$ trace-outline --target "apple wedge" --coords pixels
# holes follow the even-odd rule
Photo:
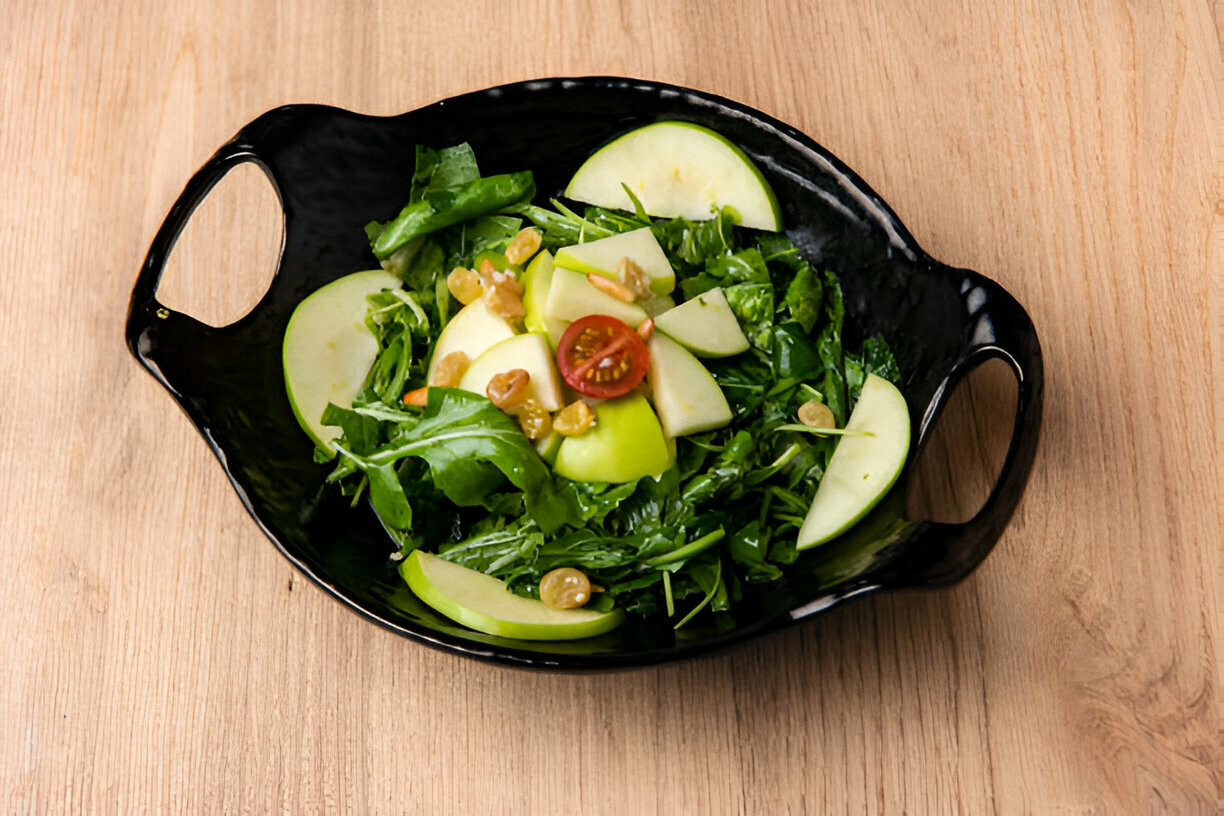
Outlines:
[[[526,370],[530,378],[525,395],[526,399],[536,399],[547,411],[555,411],[563,408],[562,387],[551,347],[545,334],[528,333],[513,336],[490,347],[473,360],[458,384],[458,388],[485,396],[489,381],[496,375],[515,369]]]
[[[722,357],[737,354],[748,350],[749,343],[721,288],[714,288],[698,295],[685,302],[655,317],[655,328],[664,333],[698,356],[711,357]]]
[[[803,550],[829,541],[847,530],[877,504],[894,484],[905,462],[910,442],[910,418],[905,398],[893,384],[873,374],[868,374],[857,402],[846,425],[846,430],[865,434],[843,436],[838,443],[798,534],[797,548]]]
[[[300,425],[319,447],[330,450],[331,444],[341,433],[340,428],[321,425],[321,416],[328,402],[347,408],[361,388],[378,351],[376,340],[364,323],[368,307],[366,297],[384,289],[401,287],[399,279],[381,269],[350,274],[325,285],[300,302],[291,316],[283,339],[282,358],[286,389],[291,406]]]
[[[537,441],[535,445],[537,451],[543,460],[551,466],[555,465],[560,446],[565,437],[555,431],[550,431],[547,436]]]
[[[645,476],[658,476],[669,467],[673,459],[658,419],[645,398],[639,394],[631,394],[602,402],[595,407],[595,424],[591,429],[579,435],[564,438],[557,452],[554,470],[562,476],[577,481],[620,483],[632,481]]]
[[[593,273],[616,279],[616,266],[624,258],[628,258],[638,265],[648,280],[651,291],[657,295],[666,295],[675,288],[675,272],[650,228],[643,228],[580,244],[564,247],[558,250],[555,260],[556,265],[584,273]]]
[[[622,185],[628,186],[649,215],[663,217],[679,216],[692,220],[710,219],[714,208],[729,205],[738,212],[742,226],[776,232],[782,228],[780,209],[773,191],[757,167],[740,148],[716,132],[689,122],[663,121],[638,128],[610,142],[590,156],[573,176],[565,191],[566,197],[589,204],[632,211],[634,206]]]
[[[722,427],[731,421],[732,413],[727,401],[716,381],[702,363],[687,350],[663,334],[656,332],[648,341],[649,361],[648,376],[655,408],[664,433],[667,437],[672,438]]]
[[[522,597],[507,590],[504,581],[415,549],[400,565],[401,576],[420,600],[441,614],[467,627],[486,634],[524,640],[556,641],[581,639],[605,633],[619,626],[626,618],[623,610],[615,609],[605,612],[582,609],[554,609],[538,600]]]
[[[551,285],[545,308],[545,316],[550,319],[569,322],[591,314],[601,314],[611,316],[621,320],[632,327],[636,327],[646,319],[647,315],[644,309],[636,304],[623,301],[598,289],[589,282],[584,274],[560,267],[554,267]]]
[[[546,250],[542,250],[532,259],[523,275],[525,317],[524,322],[528,332],[546,333],[554,350],[569,322],[546,316],[546,307],[553,277],[554,261],[552,254]]]
[[[490,311],[483,296],[463,307],[446,325],[437,339],[427,372],[427,379],[431,379],[438,364],[451,353],[459,351],[467,355],[469,363],[490,347],[515,335],[515,330],[506,319]]]

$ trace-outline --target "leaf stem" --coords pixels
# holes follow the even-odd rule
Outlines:
[[[643,562],[646,566],[655,567],[666,565],[690,558],[702,552],[726,537],[724,527],[719,528],[693,541],[681,546],[674,550],[646,560]]]
[[[829,428],[817,428],[799,424],[784,424],[770,429],[774,432],[787,431],[808,433],[819,436],[841,436],[864,437],[875,437],[874,433],[862,430]]]
[[[716,579],[710,590],[699,604],[693,609],[680,621],[674,626],[674,630],[680,629],[701,611],[704,607],[710,603],[722,582],[721,574],[722,562],[720,558],[716,563]]]

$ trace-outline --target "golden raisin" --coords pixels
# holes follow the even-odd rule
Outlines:
[[[448,354],[439,361],[430,376],[429,385],[443,387],[456,387],[459,383],[467,369],[470,361],[466,353],[462,351],[456,351]]]
[[[558,413],[553,422],[553,429],[558,433],[564,436],[575,436],[584,433],[593,426],[595,418],[595,414],[592,408],[583,400],[577,400],[564,408]]]
[[[450,293],[461,303],[466,305],[478,299],[483,294],[483,288],[480,277],[474,270],[462,267],[457,267],[448,275],[447,284]]]
[[[614,271],[618,280],[632,291],[636,300],[648,300],[652,295],[648,278],[640,266],[630,258],[624,256],[616,263]]]
[[[520,404],[517,415],[520,426],[525,436],[533,441],[541,439],[550,433],[552,423],[550,414],[538,401],[528,398]]]
[[[523,294],[523,288],[513,270],[500,271],[490,259],[486,258],[481,262],[480,277],[486,290],[501,287],[519,296]]]
[[[803,425],[814,428],[836,428],[836,422],[830,407],[820,402],[813,400],[803,403],[798,410],[798,418]]]
[[[491,311],[500,316],[510,319],[522,318],[525,314],[525,309],[522,302],[523,288],[512,271],[499,271],[487,257],[481,264],[480,277],[484,287],[486,303]]]
[[[490,311],[504,318],[510,319],[521,318],[525,316],[525,308],[520,295],[503,286],[495,286],[486,293],[486,302]]]
[[[515,407],[523,402],[530,380],[530,373],[523,369],[512,369],[512,370],[494,375],[489,381],[486,387],[486,395],[495,406],[503,410]]]
[[[556,609],[569,609],[581,607],[589,601],[591,594],[591,585],[587,576],[581,571],[571,567],[561,567],[546,573],[541,579],[539,586],[540,599],[547,605]]]
[[[593,286],[606,294],[626,302],[633,302],[635,299],[633,291],[620,282],[595,273],[587,273],[587,279]]]
[[[538,229],[528,227],[519,231],[506,248],[505,254],[510,263],[517,265],[521,265],[531,258],[540,248],[542,241],[542,236]]]

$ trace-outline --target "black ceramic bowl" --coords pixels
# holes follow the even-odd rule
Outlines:
[[[1041,414],[1042,361],[1035,329],[1022,307],[1001,286],[974,272],[942,265],[923,252],[886,204],[853,172],[812,140],[781,122],[732,101],[674,86],[616,78],[534,80],[457,96],[399,116],[380,119],[322,106],[289,106],[269,111],[242,129],[189,181],[156,235],[132,293],[126,332],[129,349],[180,404],[216,454],[246,508],[285,558],[352,610],[402,635],[451,651],[517,665],[576,669],[635,666],[694,656],[788,626],[849,598],[880,590],[946,585],[967,576],[992,548],[1021,496],[1035,455]],[[847,309],[846,345],[854,350],[868,334],[883,334],[897,355],[917,441],[904,474],[880,508],[843,539],[805,553],[781,583],[747,588],[731,632],[693,626],[675,634],[667,623],[632,622],[601,637],[565,643],[525,642],[475,633],[437,615],[412,596],[389,561],[390,543],[369,508],[353,509],[322,482],[330,467],[312,462],[312,446],[295,421],[284,390],[280,351],[286,323],[298,302],[327,281],[373,264],[362,225],[399,211],[409,185],[416,142],[438,147],[469,141],[487,174],[532,169],[542,202],[559,193],[582,160],[604,141],[633,127],[661,119],[683,119],[711,127],[740,145],[760,168],[778,195],[789,237],[817,267],[834,269],[843,284]],[[158,283],[171,248],[196,207],[225,173],[244,161],[263,168],[280,196],[285,216],[285,246],[270,290],[250,313],[231,325],[215,329],[156,301]],[[955,383],[988,358],[1004,359],[1020,381],[1014,431],[999,479],[981,511],[967,523],[953,525],[903,519],[907,477]]]

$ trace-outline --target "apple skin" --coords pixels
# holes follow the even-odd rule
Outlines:
[[[846,430],[869,432],[871,436],[844,436],[840,438],[798,534],[797,548],[802,550],[822,544],[842,534],[866,515],[887,493],[896,481],[906,461],[911,435],[908,407],[904,397],[894,384],[873,374],[867,374],[859,399],[846,424]]]
[[[738,146],[712,130],[689,122],[661,121],[633,130],[602,147],[586,160],[569,182],[564,196],[587,204],[632,211],[633,205],[621,184],[628,186],[649,215],[663,217],[681,216],[693,221],[712,218],[712,206],[732,206],[739,214],[742,226],[771,231],[782,230],[781,212],[775,194],[760,171]]]
[[[722,289],[714,288],[698,295],[682,304],[655,317],[655,329],[664,333],[696,355],[706,357],[723,357],[745,352],[749,347],[749,343],[727,301]]]
[[[554,351],[569,322],[552,318],[546,316],[546,307],[553,277],[554,261],[553,256],[546,250],[542,250],[532,259],[523,275],[524,294],[523,299],[525,310],[524,323],[527,331],[546,334]]]
[[[537,600],[516,595],[507,590],[503,581],[420,550],[413,550],[398,568],[409,587],[420,600],[441,614],[467,627],[486,634],[524,640],[550,641],[573,640],[595,636],[610,631],[624,622],[625,612],[617,608],[604,613],[580,608],[564,610],[554,609]]]
[[[648,376],[655,408],[665,435],[672,438],[722,427],[730,423],[733,415],[725,397],[717,383],[702,363],[688,351],[662,333],[655,332],[648,341],[649,359]]]
[[[550,431],[548,435],[535,443],[536,450],[540,455],[543,460],[551,466],[555,465],[556,458],[561,444],[564,439],[562,435],[554,431]]]
[[[564,438],[557,453],[554,470],[562,476],[577,481],[623,483],[647,476],[657,477],[671,465],[674,455],[669,449],[658,419],[643,395],[631,394],[602,402],[594,407],[596,418],[594,426],[583,434]]]
[[[559,249],[555,259],[556,265],[586,274],[593,273],[616,279],[615,269],[620,260],[627,257],[639,266],[648,279],[650,288],[654,294],[662,296],[671,292],[675,286],[675,272],[650,228],[643,228]]]
[[[549,251],[543,249],[529,263],[522,278],[524,288],[523,301],[525,310],[524,323],[528,331],[547,332],[544,312],[552,279],[554,262],[553,257]]]
[[[514,336],[515,331],[508,321],[489,310],[483,295],[462,308],[444,327],[437,340],[427,373],[427,379],[431,379],[435,369],[442,359],[451,353],[462,350],[467,356],[469,363],[493,345]]]
[[[544,334],[527,333],[513,336],[490,347],[473,360],[458,384],[459,388],[484,396],[489,382],[495,375],[518,368],[527,371],[530,377],[525,398],[536,399],[546,410],[555,411],[563,407],[561,381],[549,341]]]
[[[282,350],[282,359],[287,395],[294,414],[302,428],[320,448],[331,451],[332,443],[342,433],[338,427],[324,426],[320,420],[327,403],[331,402],[341,407],[350,407],[377,355],[377,342],[364,323],[368,307],[366,297],[385,289],[402,287],[399,279],[382,270],[370,270],[347,275],[323,286],[304,299],[295,309],[286,328]]]

